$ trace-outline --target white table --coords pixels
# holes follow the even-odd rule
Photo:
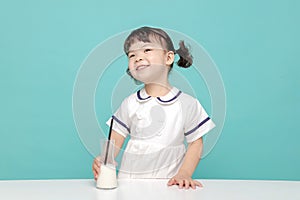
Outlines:
[[[191,200],[195,199],[200,200],[217,200],[221,199],[238,200],[264,200],[268,199],[273,200],[281,199],[292,200],[300,200],[300,181],[258,181],[236,180],[200,180],[203,184],[205,188],[193,190],[178,189],[177,186],[167,187],[167,180],[152,180],[146,179],[124,180],[118,180],[118,188],[111,190],[100,190],[96,188],[94,180],[78,179],[80,180],[30,180],[8,181],[0,181],[0,200],[48,200],[69,200],[121,200],[125,199],[132,200],[157,200],[161,199],[168,200],[182,200],[184,199]]]

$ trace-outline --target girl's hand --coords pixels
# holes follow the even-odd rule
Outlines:
[[[101,162],[100,162],[101,160],[103,164],[103,159],[102,161],[100,156],[99,156],[95,158],[92,165],[92,170],[94,175],[94,179],[97,180],[99,176],[101,169]],[[113,161],[113,165],[116,166],[119,164],[115,161]]]
[[[177,185],[179,185],[180,190],[181,189],[186,188],[184,189],[189,189],[191,187],[192,189],[196,189],[196,186],[201,187],[203,187],[203,185],[199,182],[195,180],[194,180],[186,173],[182,172],[178,172],[175,176],[168,181],[168,186]]]
[[[101,166],[100,162],[100,158],[99,156],[95,158],[92,166],[92,170],[94,175],[94,178],[96,181],[100,172],[100,168]]]

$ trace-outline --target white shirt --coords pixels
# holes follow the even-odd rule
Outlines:
[[[210,119],[198,100],[184,93],[173,87],[167,95],[160,97],[152,97],[147,94],[144,88],[126,98],[113,116],[114,121],[113,130],[125,137],[131,135],[123,155],[121,166],[118,173],[119,178],[171,178],[177,173],[182,163],[186,151],[184,141],[185,140],[190,143],[200,138],[216,126],[211,119]],[[110,125],[110,119],[106,124]]]

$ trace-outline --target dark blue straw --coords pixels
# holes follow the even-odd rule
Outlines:
[[[106,152],[105,156],[104,165],[106,165],[107,161],[108,154],[110,142],[112,129],[113,125],[113,116],[111,119],[110,128],[109,132],[107,145],[106,148]]]

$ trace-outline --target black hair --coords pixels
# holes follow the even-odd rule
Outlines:
[[[187,48],[184,42],[185,41],[180,41],[179,44],[179,49],[175,50],[173,43],[171,39],[167,33],[163,30],[158,28],[148,27],[141,27],[131,32],[129,36],[126,39],[124,43],[124,51],[128,56],[128,52],[131,45],[137,41],[146,42],[159,42],[166,50],[175,52],[174,53],[174,54],[178,54],[180,58],[177,62],[177,65],[180,67],[187,68],[191,66],[193,62],[193,58],[190,52],[189,48]],[[173,63],[172,62],[171,67],[172,68],[173,67]]]
[[[184,41],[180,41],[179,44],[179,49],[175,50],[173,43],[171,39],[167,33],[163,30],[158,28],[148,27],[145,26],[137,29],[133,30],[130,34],[126,39],[124,43],[124,51],[127,56],[129,51],[129,50],[132,44],[133,44],[138,41],[145,42],[156,42],[160,43],[162,47],[166,48],[167,51],[173,51],[175,55],[177,53],[180,57],[176,64],[180,67],[187,68],[191,66],[193,62],[193,57],[190,52],[189,48],[185,45]],[[138,84],[138,85],[142,83],[134,78],[131,74],[128,68],[127,69],[127,74],[128,74],[134,79],[136,84]],[[170,70],[171,70],[173,66],[173,62],[170,66]]]

